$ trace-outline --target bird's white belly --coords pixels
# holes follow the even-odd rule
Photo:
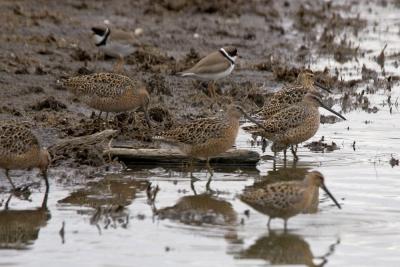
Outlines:
[[[128,44],[114,43],[116,42],[111,43],[111,42],[103,46],[100,47],[100,48],[104,54],[110,57],[115,58],[123,58],[131,54],[135,51],[135,48]]]
[[[222,72],[216,73],[198,74],[194,74],[193,76],[203,80],[217,80],[225,77],[229,75],[233,70],[235,66],[236,65],[232,64],[231,65],[229,68]]]

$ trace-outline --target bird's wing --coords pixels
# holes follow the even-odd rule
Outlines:
[[[219,51],[212,53],[199,61],[196,65],[189,69],[183,72],[183,74],[187,74],[191,73],[198,74],[209,74],[222,72],[229,68],[231,64],[227,59],[222,56]]]
[[[304,190],[299,189],[299,184],[296,180],[291,182],[280,182],[271,184],[264,188],[265,192],[268,196],[264,202],[266,201],[269,206],[276,209],[286,209],[291,207],[295,205],[300,201],[303,196]]]
[[[67,79],[64,83],[73,93],[79,96],[86,95],[95,95],[99,97],[114,97],[122,95],[129,88],[135,88],[134,83],[131,79],[125,76],[113,73],[95,73],[97,74],[84,75]]]
[[[267,119],[273,115],[286,108],[301,101],[306,93],[303,86],[299,85],[292,85],[283,88],[279,91],[274,94],[264,105],[262,109],[257,113],[257,116],[262,118]]]
[[[304,106],[300,105],[294,105],[282,110],[272,116],[263,123],[264,129],[259,129],[259,130],[268,134],[284,133],[286,131],[292,128],[296,127],[300,125],[305,121],[308,116],[308,109],[304,108]]]
[[[173,129],[163,133],[157,139],[168,142],[176,143],[191,144],[200,144],[204,143],[211,138],[218,138],[223,136],[224,132],[228,125],[218,118],[207,118],[203,119],[199,119],[189,123],[181,125]]]
[[[11,153],[18,154],[26,152],[35,147],[39,147],[38,141],[36,137],[30,130],[27,126],[22,125],[18,125],[11,123],[4,123],[0,125],[0,155],[8,155]]]

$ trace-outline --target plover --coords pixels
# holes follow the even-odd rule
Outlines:
[[[221,48],[217,51],[210,54],[203,58],[196,64],[191,68],[177,74],[183,77],[193,77],[197,79],[213,82],[217,80],[225,77],[229,75],[233,70],[235,66],[235,62],[237,57],[237,48],[229,46]],[[211,97],[215,97],[216,95],[214,84],[210,83],[208,89]]]

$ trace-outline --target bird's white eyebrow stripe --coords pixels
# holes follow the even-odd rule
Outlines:
[[[220,51],[223,55],[223,56],[227,58],[231,63],[232,64],[234,65],[235,63],[235,59],[230,56],[229,55],[225,50],[224,48],[221,48]]]

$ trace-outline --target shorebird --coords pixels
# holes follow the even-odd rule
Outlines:
[[[308,209],[311,204],[312,206],[313,197],[317,188],[322,188],[325,192],[332,200],[339,209],[341,209],[340,205],[327,188],[324,182],[324,177],[319,171],[312,171],[306,175],[303,181],[299,181],[279,182],[267,185],[259,188],[254,186],[245,188],[244,193],[240,196],[241,200],[260,212],[268,215],[269,219],[267,225],[270,229],[270,221],[275,218],[280,218],[284,220],[284,229],[287,230],[287,223],[288,219]]]
[[[203,58],[196,64],[191,68],[177,74],[183,77],[193,77],[197,79],[213,82],[217,80],[225,77],[229,75],[233,70],[235,66],[235,62],[237,57],[237,49],[234,47],[224,47],[210,54]],[[216,95],[215,89],[213,84],[209,83],[208,88],[211,97],[215,97]]]
[[[95,74],[79,76],[70,78],[64,81],[64,85],[83,102],[89,106],[100,111],[99,115],[99,119],[102,112],[106,112],[106,120],[109,112],[123,112],[142,108],[144,112],[145,118],[148,125],[151,126],[150,119],[148,113],[148,108],[150,100],[149,94],[144,85],[123,75],[111,73],[97,73]]]
[[[268,119],[273,115],[286,108],[294,104],[301,102],[306,94],[309,92],[318,92],[314,86],[315,85],[326,91],[330,93],[331,91],[319,83],[314,80],[314,74],[309,70],[302,70],[299,74],[296,80],[293,84],[286,86],[274,94],[255,115],[262,119]]]
[[[198,119],[182,125],[177,126],[172,129],[162,133],[154,138],[155,139],[178,147],[179,150],[190,158],[190,167],[192,167],[192,162],[194,158],[206,160],[206,166],[212,178],[213,172],[209,163],[209,159],[226,151],[232,147],[235,143],[239,128],[239,118],[243,115],[251,121],[262,127],[258,122],[251,118],[247,114],[242,108],[236,105],[230,105],[224,117],[220,118],[206,118]],[[191,171],[191,178],[194,178]]]
[[[294,149],[293,146],[303,142],[314,136],[318,129],[320,124],[320,114],[318,108],[322,107],[344,120],[347,120],[342,115],[324,105],[324,104],[318,94],[314,92],[309,92],[304,97],[302,101],[276,113],[261,124],[265,127],[261,128],[257,125],[247,127],[245,130],[255,135],[259,135],[274,142],[271,149],[275,154],[280,151],[284,150],[286,152],[287,147],[292,146],[292,152],[296,161],[298,158]]]
[[[5,174],[15,192],[17,190],[9,175],[9,170],[21,169],[39,168],[42,174],[46,184],[46,191],[49,187],[49,184],[47,174],[47,170],[51,161],[49,152],[45,149],[40,147],[38,140],[36,137],[27,126],[17,124],[13,122],[0,122],[0,168],[5,169]]]
[[[123,34],[111,34],[110,28],[92,27],[93,37],[95,44],[98,48],[104,55],[109,57],[118,59],[118,61],[113,69],[120,70],[123,68],[124,62],[124,58],[130,55],[136,51],[135,47],[132,46],[133,37],[129,33],[123,32]]]

